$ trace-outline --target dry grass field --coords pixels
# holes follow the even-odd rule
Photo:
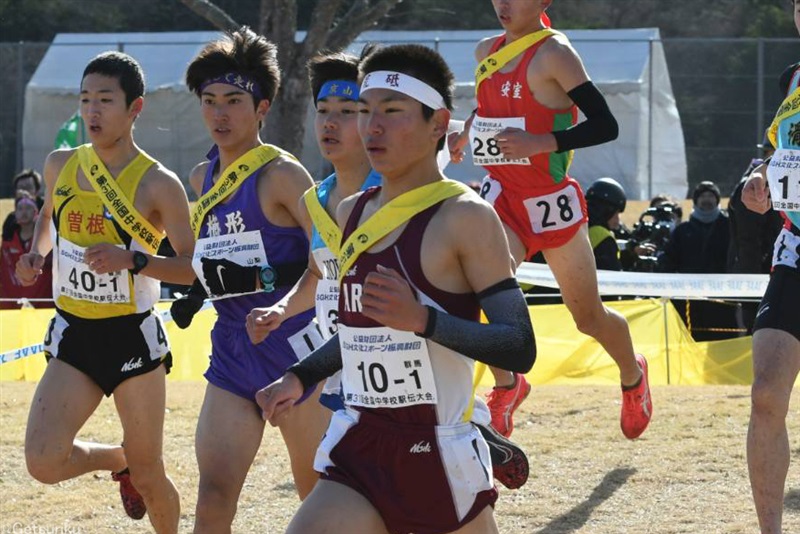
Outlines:
[[[614,387],[545,386],[535,389],[516,417],[515,439],[530,454],[532,472],[528,485],[517,491],[502,490],[495,512],[501,532],[518,534],[751,533],[758,531],[746,471],[745,442],[749,412],[749,388],[742,386],[665,386],[654,389],[655,411],[653,423],[641,439],[631,442],[624,439],[618,428],[619,394]],[[23,453],[24,424],[34,384],[2,382],[0,392],[0,532],[144,533],[153,531],[146,520],[135,522],[124,516],[115,485],[104,472],[51,486],[35,483],[25,471]],[[242,533],[282,533],[298,504],[290,476],[287,457],[277,431],[269,429],[243,491],[233,532]],[[169,383],[165,451],[169,471],[182,494],[181,532],[192,531],[197,476],[193,445],[194,426],[202,398],[204,383]],[[793,463],[788,477],[784,523],[785,532],[800,532],[800,399],[796,394],[790,409],[790,434]],[[84,439],[118,443],[122,434],[111,402],[105,401],[81,434]]]

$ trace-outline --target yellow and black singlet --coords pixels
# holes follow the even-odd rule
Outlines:
[[[90,270],[84,259],[85,248],[101,243],[111,243],[127,250],[138,250],[152,254],[156,251],[146,249],[129,235],[113,218],[95,191],[80,189],[78,181],[79,159],[76,151],[68,160],[59,174],[52,192],[53,212],[51,231],[53,246],[53,294],[56,305],[59,309],[82,318],[95,319],[114,317],[144,312],[151,309],[160,296],[160,281],[146,276],[133,275],[127,270],[100,275]],[[156,161],[141,151],[134,160],[125,167],[116,179],[116,183],[124,195],[133,202],[141,179]]]

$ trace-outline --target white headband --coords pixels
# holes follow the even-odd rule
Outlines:
[[[422,81],[406,74],[392,71],[374,71],[365,76],[361,85],[360,94],[363,95],[366,91],[374,89],[390,89],[407,95],[411,97],[434,110],[447,108],[441,94],[429,85]]]

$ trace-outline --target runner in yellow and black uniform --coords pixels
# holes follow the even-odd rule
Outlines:
[[[57,310],[44,339],[48,363],[31,405],[25,444],[27,470],[39,481],[51,484],[97,470],[111,471],[119,486],[126,514],[138,520],[147,512],[156,533],[176,533],[180,514],[178,491],[165,473],[162,448],[165,399],[165,378],[170,362],[170,348],[159,317],[151,310],[159,294],[160,280],[189,285],[195,277],[190,263],[194,240],[189,221],[188,201],[180,180],[137,147],[132,136],[133,124],[143,107],[144,79],[140,66],[128,55],[110,51],[91,60],[82,74],[80,110],[91,144],[51,153],[45,163],[44,174],[48,195],[35,228],[30,252],[22,256],[16,266],[17,277],[24,284],[32,284],[41,273],[46,253],[54,251],[53,282]],[[113,394],[123,430],[124,447],[84,442],[74,439],[104,397]],[[165,232],[178,256],[165,259],[154,255]]]

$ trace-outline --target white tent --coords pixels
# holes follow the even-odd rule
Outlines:
[[[687,168],[683,132],[670,81],[669,74],[658,28],[640,29],[588,30],[564,30],[582,58],[590,76],[604,95],[620,126],[620,137],[613,143],[577,150],[570,172],[585,188],[598,178],[605,176],[614,177],[623,185],[630,199],[645,199],[659,193],[666,193],[681,199],[687,197]],[[481,38],[501,33],[495,30],[406,32],[400,31],[376,31],[363,33],[349,51],[356,53],[369,41],[389,43],[416,42],[437,48],[453,70],[457,82],[454,118],[465,120],[476,105],[474,98],[474,47]],[[446,174],[462,181],[480,180],[485,174],[483,169],[474,167],[467,159],[466,163],[448,166]]]
[[[192,166],[203,158],[211,143],[202,123],[196,98],[188,92],[182,81],[186,66],[204,43],[217,37],[218,32],[170,32],[164,33],[59,34],[40,63],[26,90],[23,139],[25,165],[40,168],[60,126],[77,108],[80,77],[86,63],[99,52],[120,49],[132,55],[142,64],[147,80],[146,107],[136,125],[136,138],[141,147],[186,180]],[[586,187],[598,177],[612,176],[622,183],[631,199],[640,199],[664,192],[683,199],[688,188],[683,133],[657,28],[626,30],[578,30],[565,32],[583,58],[589,74],[604,94],[620,124],[620,138],[613,143],[577,151],[570,173]],[[457,80],[455,119],[464,119],[475,106],[473,95],[474,46],[481,38],[499,32],[495,30],[468,31],[372,31],[363,33],[349,49],[357,54],[365,42],[395,43],[414,42],[437,48],[452,68]],[[302,160],[313,174],[319,177],[325,166],[314,143],[310,108]],[[484,170],[465,164],[448,166],[447,175],[463,181],[480,180]]]

